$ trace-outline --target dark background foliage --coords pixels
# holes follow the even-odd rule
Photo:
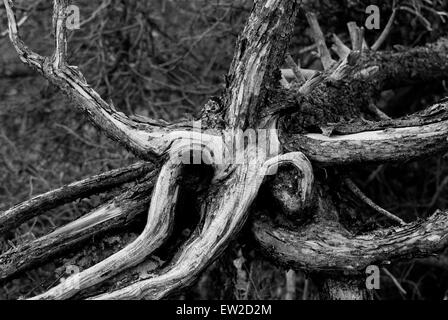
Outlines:
[[[81,9],[82,28],[70,34],[70,62],[80,67],[91,85],[123,112],[140,114],[169,121],[194,117],[209,97],[220,94],[224,84],[224,77],[230,64],[237,35],[241,31],[252,6],[252,1],[236,0],[154,0],[148,1],[118,0],[74,1]],[[91,175],[135,162],[135,158],[101,135],[65,98],[38,75],[21,65],[4,33],[6,26],[5,11],[0,8],[0,135],[0,211],[38,194]],[[293,291],[286,286],[286,270],[276,267],[257,253],[244,234],[218,261],[211,266],[194,287],[175,298],[198,299],[281,299],[294,296],[298,299],[316,299],[315,288],[299,270],[289,281]],[[366,193],[381,205],[408,221],[426,217],[437,209],[448,207],[448,163],[446,157],[441,156],[416,162],[353,169],[359,172],[357,182]],[[448,292],[448,258],[443,253],[440,257],[393,264],[382,275],[381,290],[376,292],[377,299],[443,299]],[[447,33],[446,17],[438,12],[447,10],[447,0],[407,0],[399,3],[413,10],[400,11],[392,32],[382,49],[399,50],[433,41]],[[357,0],[331,1],[307,1],[317,14],[329,41],[333,32],[349,43],[346,23],[352,20],[363,26],[366,17],[365,8],[371,4],[378,4],[381,9],[381,26],[385,25],[391,12],[392,1]],[[112,193],[86,199],[50,211],[0,238],[0,248],[2,252],[21,243],[40,236],[84,214],[99,204],[101,199],[112,197]],[[397,116],[413,112],[445,96],[448,91],[445,81],[384,92],[378,100],[390,115]],[[18,15],[30,15],[21,31],[27,43],[42,54],[51,54],[51,1],[16,1]],[[30,271],[7,283],[0,284],[0,299],[34,295],[53,285],[61,275],[61,269],[68,260],[78,257],[74,252],[40,268]],[[289,52],[303,67],[319,69],[303,12],[301,9]],[[101,246],[97,260],[113,251],[115,239],[110,237],[107,242],[91,240],[91,245]],[[367,42],[372,44],[381,31],[366,31]],[[371,223],[382,225],[383,221],[374,218]]]

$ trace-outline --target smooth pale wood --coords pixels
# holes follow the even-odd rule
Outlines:
[[[31,300],[50,299],[67,299],[73,296],[80,291],[102,282],[122,271],[136,265],[141,262],[164,242],[170,236],[174,221],[175,205],[178,197],[179,187],[178,180],[181,172],[182,164],[177,161],[170,160],[162,166],[159,176],[154,189],[148,215],[146,226],[141,235],[130,244],[121,250],[97,264],[75,275],[77,282],[65,281],[51,289],[31,299]]]
[[[325,37],[320,26],[317,18],[315,14],[309,11],[306,15],[308,21],[309,27],[310,25],[312,35],[316,44],[318,48],[319,54],[324,70],[330,70],[335,63],[335,62],[332,58],[329,50],[326,44]]]

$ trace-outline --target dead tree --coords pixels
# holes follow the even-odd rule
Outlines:
[[[53,56],[45,57],[33,51],[21,40],[11,1],[3,0],[9,23],[9,37],[21,61],[38,72],[69,96],[99,130],[144,161],[131,167],[102,174],[31,199],[0,214],[0,231],[4,232],[37,215],[56,206],[133,181],[119,196],[86,215],[42,237],[11,249],[0,256],[0,280],[9,279],[19,272],[40,264],[89,238],[120,226],[125,226],[147,211],[146,227],[137,239],[103,261],[81,272],[76,283],[66,281],[33,299],[68,299],[119,274],[129,275],[92,299],[160,299],[191,284],[211,262],[222,253],[247,222],[254,239],[266,256],[281,265],[307,271],[321,287],[323,299],[359,299],[370,298],[361,281],[367,266],[399,259],[409,259],[438,252],[448,245],[448,211],[439,211],[425,221],[406,222],[376,205],[362,193],[350,179],[349,168],[356,164],[398,162],[432,155],[448,151],[448,101],[443,101],[413,115],[391,120],[373,104],[374,98],[381,90],[443,78],[448,72],[448,39],[441,39],[436,43],[402,52],[378,52],[379,42],[370,50],[364,41],[362,29],[351,23],[349,27],[352,43],[350,48],[336,37],[333,48],[340,60],[333,60],[315,15],[307,15],[322,62],[324,71],[305,71],[288,59],[290,69],[281,71],[299,7],[298,2],[287,0],[256,0],[244,30],[238,39],[225,90],[221,97],[211,99],[203,108],[201,117],[192,123],[169,123],[120,113],[89,86],[79,69],[68,64],[66,18],[68,0],[55,0],[53,18],[55,40]],[[176,214],[176,203],[183,187],[180,181],[187,163],[178,160],[199,155],[204,165],[214,169],[208,186],[198,194],[200,220],[190,238],[179,246],[170,260],[145,276],[134,270],[171,237]],[[363,234],[355,234],[343,217],[360,209],[361,203],[390,218],[396,226]],[[221,161],[220,154],[238,138],[235,132],[249,130],[269,130],[266,157],[258,157],[259,146],[249,140],[235,155],[244,160],[237,163]],[[257,206],[257,196],[263,184],[278,204],[278,210],[265,212]],[[350,197],[358,197],[360,201],[345,201]],[[293,81],[285,81],[284,76],[293,76]],[[196,130],[199,122],[202,130]]]

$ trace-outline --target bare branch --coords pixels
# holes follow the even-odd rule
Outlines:
[[[314,40],[318,48],[320,58],[322,62],[325,71],[331,68],[336,62],[331,58],[331,54],[326,44],[325,38],[315,14],[309,11],[306,15],[308,22],[309,23]]]
[[[284,61],[289,38],[292,32],[296,14],[298,8],[296,0],[261,0],[256,2],[246,25],[238,40],[236,52],[227,78],[230,82],[227,87],[224,104],[227,108],[226,113],[226,121],[230,128],[238,128],[255,127],[257,116],[267,97],[268,89],[276,87],[279,79],[278,68]]]
[[[390,117],[376,106],[372,100],[372,102],[368,104],[368,109],[375,115],[376,115],[379,120],[386,120],[388,121],[392,119],[391,117]]]
[[[334,50],[341,60],[343,60],[350,54],[351,50],[350,48],[346,46],[340,38],[335,34],[333,34],[333,37],[334,45],[332,46],[333,52]]]
[[[6,9],[7,19],[8,17],[9,36],[12,43],[16,50],[21,61],[28,65],[34,69],[41,70],[45,60],[43,56],[37,54],[27,47],[23,42],[19,36],[18,31],[18,24],[15,17],[14,13],[10,5],[9,0],[3,0],[4,5]]]
[[[304,76],[305,80],[308,80],[314,76],[318,71],[310,69],[307,69],[299,68],[300,73]],[[291,81],[291,80],[295,78],[295,76],[292,70],[293,69],[281,69],[281,72],[282,74],[286,79]]]
[[[303,96],[307,96],[308,95],[317,87],[325,81],[326,77],[327,76],[321,73],[322,72],[317,72],[313,77],[309,79],[299,88],[298,93]]]
[[[18,226],[22,223],[45,212],[58,206],[72,201],[78,199],[95,194],[131,181],[143,176],[154,168],[146,163],[138,163],[127,167],[114,170],[73,183],[51,191],[33,198],[17,205],[0,214],[0,234]]]
[[[398,259],[423,256],[443,250],[448,244],[448,212],[437,212],[425,221],[412,223],[405,226],[379,230],[363,235],[355,236],[331,224],[311,225],[300,230],[292,230],[282,227],[276,227],[272,221],[265,217],[255,221],[252,230],[258,243],[265,252],[279,263],[289,267],[317,272],[321,271],[330,272],[345,272],[346,274],[363,272],[370,265]]]
[[[77,106],[88,115],[91,121],[111,138],[142,158],[152,160],[164,153],[171,141],[164,136],[171,131],[166,125],[153,120],[143,121],[132,120],[123,114],[115,110],[113,106],[106,103],[87,83],[78,68],[67,65],[66,56],[67,44],[66,34],[67,0],[55,0],[53,20],[55,31],[55,49],[52,59],[43,57],[33,52],[24,44],[19,35],[15,16],[8,0],[3,0],[8,16],[10,39],[22,61],[43,75],[56,86],[77,102]]]
[[[67,32],[66,27],[67,9],[69,2],[68,0],[54,0],[53,17],[53,24],[55,39],[55,50],[53,56],[53,67],[57,70],[63,68],[67,63]]]
[[[172,292],[179,289],[192,282],[198,275],[224,248],[226,243],[231,240],[243,225],[247,217],[249,207],[254,199],[266,175],[275,172],[279,164],[285,161],[294,161],[297,165],[304,166],[300,168],[306,172],[312,172],[308,160],[301,154],[296,154],[276,157],[263,164],[245,164],[238,167],[235,172],[220,188],[218,192],[208,197],[203,207],[207,211],[204,222],[195,233],[197,236],[188,241],[176,255],[173,261],[163,270],[122,289],[95,297],[95,299],[134,299],[138,298],[155,299],[160,299]],[[307,174],[303,178],[304,191],[302,201],[306,202],[312,182],[307,179],[313,178]]]
[[[179,191],[178,179],[181,171],[182,165],[177,159],[171,160],[164,164],[159,174],[153,193],[146,226],[141,235],[130,244],[121,250],[106,259],[76,275],[78,281],[75,286],[70,281],[66,281],[51,289],[33,298],[33,300],[46,299],[66,299],[71,297],[80,291],[102,282],[124,270],[140,263],[166,240],[171,233],[174,219],[175,207]]]
[[[347,165],[352,163],[371,162],[391,162],[416,159],[422,157],[443,152],[448,150],[448,120],[417,127],[409,127],[399,128],[389,127],[388,129],[364,132],[355,134],[326,136],[322,134],[290,135],[286,143],[285,148],[290,151],[300,151],[305,154],[313,161],[328,165]]]
[[[118,228],[124,228],[130,223],[134,221],[134,217],[142,213],[148,207],[150,200],[149,195],[152,189],[154,177],[154,171],[146,176],[141,182],[136,185],[125,190],[122,195],[77,220],[57,229],[49,234],[30,242],[15,247],[0,255],[0,281],[9,278],[20,272],[24,271],[32,267],[43,263],[60,253],[88,239],[105,231]]]
[[[344,181],[347,187],[358,197],[365,203],[370,207],[380,214],[388,218],[389,219],[394,221],[403,226],[407,223],[401,219],[388,211],[382,208],[376,204],[362,192],[359,188],[351,179],[348,178],[344,180]]]
[[[352,22],[348,22],[347,25],[349,31],[351,42],[353,52],[354,51],[359,51],[361,50],[360,43],[362,43],[362,39],[360,39],[361,31],[359,27],[357,26],[356,22],[350,21]]]
[[[358,52],[351,52],[347,58],[341,61],[335,69],[326,74],[315,75],[313,79],[308,79],[302,90],[299,90],[299,96],[293,90],[283,90],[283,97],[280,101],[276,101],[268,107],[265,113],[270,114],[277,113],[281,111],[294,111],[299,110],[301,106],[309,104],[320,113],[324,113],[326,118],[336,117],[330,122],[335,123],[339,115],[335,113],[335,109],[339,108],[343,111],[352,110],[359,110],[363,108],[369,108],[372,98],[382,91],[404,86],[445,79],[448,72],[448,60],[446,56],[448,52],[448,38],[441,38],[437,42],[403,51],[364,51],[362,55]],[[284,96],[289,96],[295,94],[295,98],[285,99]],[[333,87],[336,80],[341,86]]]
[[[403,288],[399,282],[395,277],[387,268],[383,267],[382,269],[386,274],[393,282],[398,289],[402,294],[407,295],[407,293],[405,289]]]

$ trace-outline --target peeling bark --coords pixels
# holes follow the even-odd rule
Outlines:
[[[351,233],[336,222],[314,223],[301,227],[297,230],[277,226],[269,219],[265,217],[255,221],[252,229],[256,240],[263,250],[277,262],[290,268],[306,270],[311,272],[352,273],[357,274],[364,271],[369,265],[376,264],[393,260],[408,259],[424,256],[430,253],[442,251],[448,244],[448,212],[438,212],[426,220],[412,223],[405,226],[378,230],[367,234],[357,235]]]

